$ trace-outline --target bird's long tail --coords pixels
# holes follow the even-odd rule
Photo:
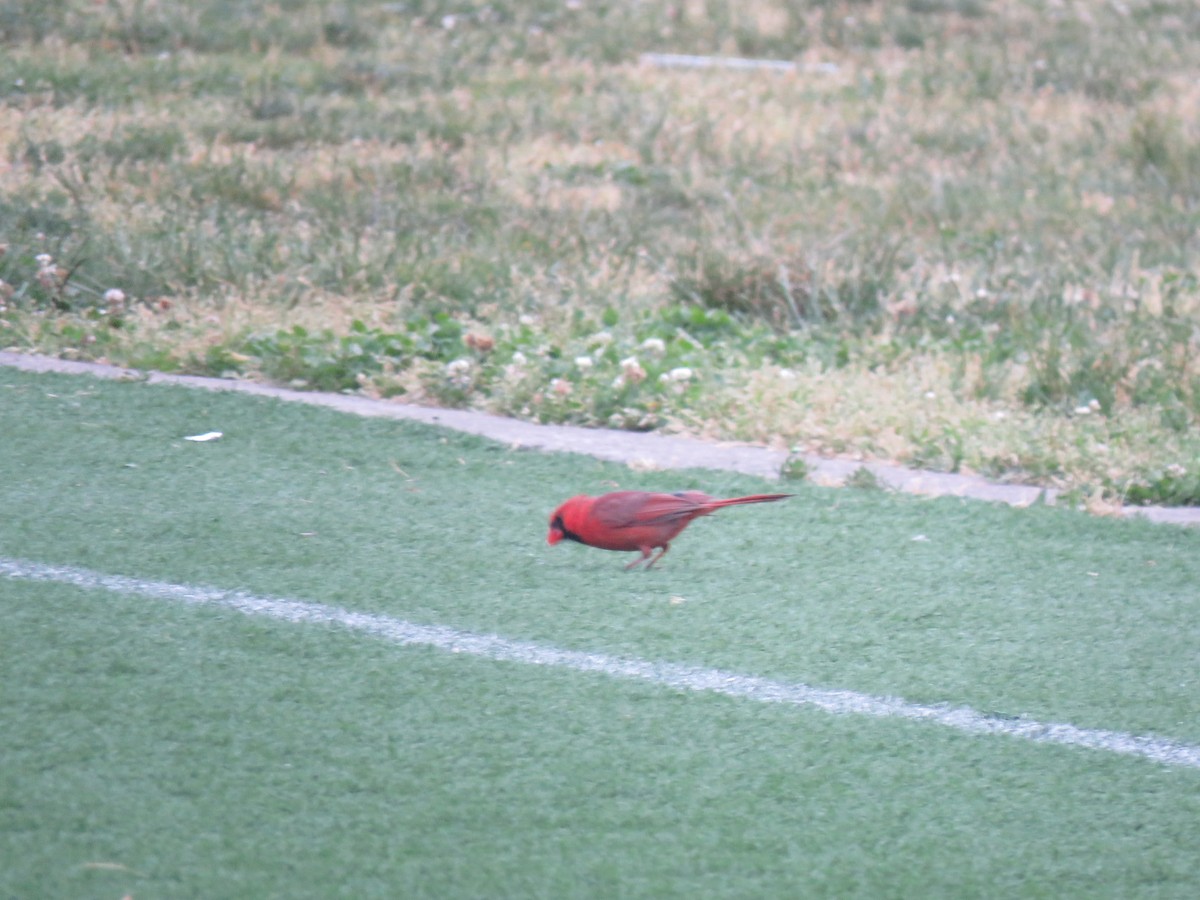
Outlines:
[[[775,493],[773,494],[760,494],[724,499],[713,499],[704,504],[710,509],[714,509],[733,505],[779,501],[794,495],[786,493]]]

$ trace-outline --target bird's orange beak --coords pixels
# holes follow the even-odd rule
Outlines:
[[[554,545],[563,540],[566,536],[566,527],[563,520],[562,511],[563,507],[561,506],[551,514],[549,521],[549,528],[547,536],[547,544]]]

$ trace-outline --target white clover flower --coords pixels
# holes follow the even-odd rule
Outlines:
[[[123,291],[117,288],[110,288],[103,295],[104,302],[111,306],[118,307],[122,306],[126,300],[126,296]]]
[[[635,383],[643,381],[647,376],[646,370],[642,367],[636,357],[631,356],[620,361],[623,378],[627,381]]]
[[[35,259],[41,269],[45,269],[50,268],[53,263],[53,257],[47,253],[37,254]]]
[[[668,374],[670,380],[678,382],[689,381],[693,376],[693,369],[686,367],[673,368]]]
[[[651,337],[644,340],[641,345],[641,349],[652,354],[661,355],[665,353],[666,346],[663,339]]]
[[[471,372],[473,365],[471,360],[466,358],[458,358],[446,364],[445,368],[445,372],[451,383],[458,387],[465,388],[469,386],[471,382]]]
[[[513,365],[521,367],[525,366],[528,361],[525,355],[519,351],[513,353],[511,361]]]
[[[781,379],[790,381],[796,379],[796,374],[792,369],[786,368],[779,369],[778,375]]]
[[[591,357],[587,356],[580,356],[575,358],[574,363],[576,367],[582,370],[590,369],[593,365],[593,361]]]
[[[567,397],[572,391],[572,384],[568,381],[559,378],[551,379],[550,386],[554,393],[561,397]]]
[[[597,344],[605,346],[612,342],[613,338],[612,334],[606,331],[601,331],[592,335],[587,342],[589,346]]]

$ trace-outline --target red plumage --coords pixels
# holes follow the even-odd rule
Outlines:
[[[619,491],[596,497],[581,495],[565,501],[551,515],[547,542],[552,545],[566,539],[603,549],[618,551],[640,551],[641,556],[625,567],[631,569],[644,561],[649,569],[668,551],[670,542],[695,518],[709,514],[724,506],[776,501],[792,496],[788,494],[761,494],[725,499],[716,499],[698,491],[671,493]],[[661,548],[659,553],[651,559],[654,548]]]

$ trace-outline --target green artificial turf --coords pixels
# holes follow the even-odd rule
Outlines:
[[[96,590],[0,579],[0,897],[429,896],[1195,896],[1200,889],[1200,773],[1107,753],[957,733],[940,726],[827,714],[396,645],[329,627],[296,625]],[[1200,534],[1043,508],[1026,510],[804,487],[787,503],[727,510],[691,526],[656,570],[626,574],[621,554],[543,543],[547,513],[566,495],[624,487],[759,492],[765,483],[719,472],[637,473],[580,457],[519,452],[448,432],[234,395],[0,370],[0,555],[170,582],[242,589],[561,646],[708,666],[831,687],[1199,742]],[[183,435],[222,430],[216,443],[186,443]]]

